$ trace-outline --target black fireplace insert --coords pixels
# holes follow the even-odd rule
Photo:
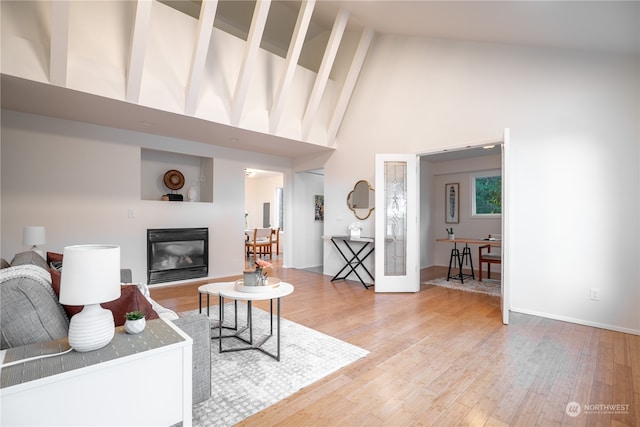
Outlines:
[[[152,284],[184,280],[196,278],[207,277],[208,273],[208,228],[174,228],[170,229],[147,229],[147,251],[148,283]]]

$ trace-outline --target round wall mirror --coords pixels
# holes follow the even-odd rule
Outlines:
[[[349,209],[353,211],[356,218],[362,220],[367,219],[370,215],[374,208],[375,204],[374,190],[366,180],[360,180],[355,185],[353,190],[348,194],[347,203]]]

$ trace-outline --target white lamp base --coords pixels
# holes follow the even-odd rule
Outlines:
[[[85,352],[99,349],[105,346],[111,342],[115,334],[115,325],[112,312],[103,308],[98,304],[86,305],[82,311],[71,318],[69,329],[69,345],[75,350],[79,352]]]
[[[42,258],[46,260],[46,256],[44,251],[38,248],[34,245],[33,247],[32,245],[31,251],[32,251],[36,253],[42,257]]]

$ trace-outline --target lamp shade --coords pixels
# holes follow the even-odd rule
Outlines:
[[[45,232],[45,226],[25,226],[23,229],[23,244],[30,246],[37,245],[41,245],[46,243]]]
[[[61,278],[59,300],[61,304],[70,305],[82,305],[97,304],[114,300],[120,297],[120,247],[108,245],[77,245],[65,247],[63,255],[63,271]]]

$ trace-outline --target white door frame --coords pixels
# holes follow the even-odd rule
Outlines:
[[[501,284],[501,302],[502,320],[505,325],[509,324],[509,313],[511,306],[511,276],[509,256],[510,230],[509,222],[510,218],[510,213],[511,187],[509,178],[511,161],[510,158],[510,128],[505,128],[503,132],[502,153],[501,159],[502,163],[502,222],[501,235],[502,241]]]

